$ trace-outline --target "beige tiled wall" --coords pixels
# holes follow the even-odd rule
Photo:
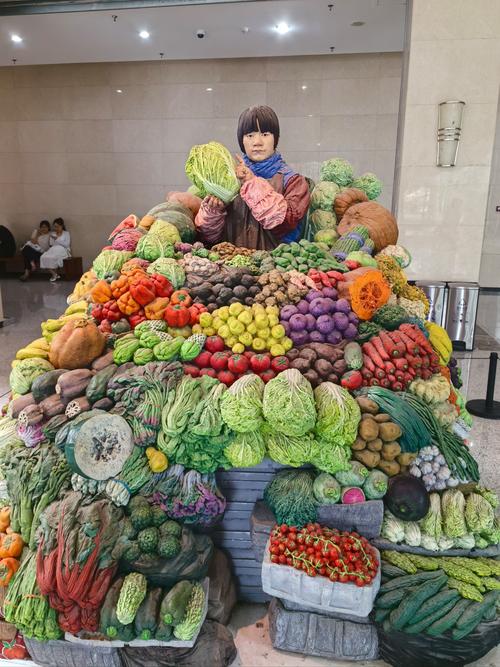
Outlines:
[[[496,122],[496,131],[492,162],[489,191],[487,206],[486,219],[482,251],[480,273],[480,286],[500,288],[500,211],[496,211],[496,207],[500,205],[500,96],[499,98]]]
[[[317,179],[321,161],[336,154],[351,160],[358,172],[373,170],[384,180],[383,204],[391,205],[402,56],[398,53],[264,59],[126,63],[0,68],[0,217],[9,224],[20,242],[41,218],[64,216],[72,233],[73,251],[89,262],[102,246],[107,234],[120,219],[131,212],[142,215],[172,189],[185,188],[184,162],[191,145],[217,139],[236,152],[236,124],[239,113],[248,105],[266,103],[274,107],[282,122],[280,148],[287,161],[303,174]]]
[[[402,135],[398,150],[396,211],[401,234],[401,242],[411,248],[414,259],[408,275],[419,279],[479,281],[480,267],[495,130],[500,79],[500,2],[496,0],[479,0],[459,3],[455,0],[413,0],[410,6],[411,26],[407,41],[408,55],[407,85],[403,94],[404,110],[401,119]],[[462,100],[466,102],[457,165],[452,168],[436,167],[436,139],[438,119],[438,104],[446,100]]]

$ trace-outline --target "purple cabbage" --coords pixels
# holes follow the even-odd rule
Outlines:
[[[351,323],[347,326],[347,327],[343,332],[344,338],[349,340],[353,340],[357,337],[358,333],[357,329],[355,325]]]
[[[341,312],[336,312],[333,316],[334,325],[336,329],[342,332],[348,327],[349,323],[348,317],[345,313]]]
[[[305,330],[307,322],[305,315],[299,313],[295,313],[297,314],[292,315],[289,321],[289,326],[292,331],[300,331]]]
[[[348,300],[344,298],[340,299],[336,302],[336,311],[338,312],[345,313],[347,316],[351,311],[351,306]]]
[[[306,321],[306,330],[309,332],[315,330],[316,326],[316,318],[311,314],[309,313],[305,315]]]
[[[309,312],[309,304],[306,300],[301,300],[296,304],[296,308],[297,308],[299,312],[305,315]]]
[[[288,321],[292,315],[293,315],[299,312],[295,305],[287,305],[282,308],[280,312],[280,316],[281,320]]]
[[[308,332],[304,330],[298,331],[291,330],[289,336],[293,343],[295,347],[299,347],[306,344],[309,340],[309,336]]]
[[[316,299],[318,298],[322,298],[324,294],[320,291],[316,290],[312,290],[306,295],[305,299],[310,303]]]
[[[326,335],[326,342],[336,345],[340,343],[342,340],[342,335],[338,330],[334,329],[333,331]]]
[[[325,314],[317,318],[316,324],[317,330],[321,333],[325,335],[330,333],[335,329],[334,320],[330,315]]]

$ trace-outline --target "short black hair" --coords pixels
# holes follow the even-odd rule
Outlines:
[[[44,226],[48,227],[50,230],[50,222],[47,220],[42,220],[39,224],[39,229],[40,229]]]
[[[65,224],[63,218],[59,217],[55,219],[54,218],[53,224],[59,224],[65,231],[66,229]]]
[[[246,109],[242,112],[239,118],[237,132],[238,142],[241,150],[244,152],[243,136],[255,131],[268,132],[272,133],[274,137],[274,148],[276,148],[279,140],[280,132],[279,120],[274,110],[270,107],[265,105],[253,106]]]

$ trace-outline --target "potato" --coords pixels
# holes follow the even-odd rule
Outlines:
[[[354,458],[362,463],[369,468],[373,468],[378,466],[381,460],[380,454],[377,452],[373,452],[366,449],[361,451],[354,451]]]
[[[359,427],[359,434],[361,438],[368,442],[373,440],[377,438],[379,434],[379,425],[372,418],[368,417],[361,420]]]
[[[376,402],[364,396],[357,396],[356,400],[360,408],[362,413],[368,413],[374,415],[378,414],[379,408]]]
[[[358,436],[351,446],[351,449],[355,451],[360,451],[366,449],[367,445],[367,444],[363,439]]]
[[[405,467],[410,466],[413,461],[414,461],[416,457],[416,453],[401,453],[397,456],[397,460],[401,467]]]
[[[398,439],[402,434],[400,427],[396,424],[392,422],[387,422],[379,425],[379,434],[382,439],[386,442],[390,442]]]
[[[382,449],[382,458],[388,461],[392,461],[401,453],[401,449],[400,445],[396,442],[384,442]]]
[[[371,451],[375,451],[379,452],[381,451],[383,446],[383,441],[379,438],[377,438],[367,443],[367,448]]]
[[[391,477],[397,475],[400,471],[400,464],[395,461],[388,461],[383,459],[379,462],[377,467]]]
[[[384,423],[392,421],[391,420],[391,416],[388,414],[384,413],[380,413],[376,415],[375,414],[374,419],[379,423]]]

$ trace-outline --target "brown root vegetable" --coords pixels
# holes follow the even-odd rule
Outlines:
[[[384,442],[382,449],[382,458],[388,461],[392,461],[401,453],[401,449],[400,445],[396,442]]]
[[[356,399],[362,413],[367,413],[372,415],[376,415],[379,411],[379,407],[377,403],[371,399],[367,397],[363,396],[357,396]]]
[[[293,348],[289,350],[286,355],[289,360],[292,361],[300,356],[300,352],[297,348]]]
[[[367,417],[362,419],[359,425],[359,434],[364,440],[368,442],[374,440],[378,437],[379,433],[379,426],[375,420],[371,417]]]
[[[301,348],[300,349],[300,357],[307,360],[310,364],[311,365],[318,359],[318,355],[315,350],[312,349],[308,347],[303,347]]]
[[[342,358],[334,362],[333,366],[334,372],[340,376],[342,375],[346,372],[347,368],[347,364],[346,361]]]
[[[358,436],[351,446],[351,449],[355,451],[360,451],[366,449],[367,445],[367,444],[362,438]]]
[[[385,413],[380,413],[376,415],[375,414],[374,419],[379,423],[384,423],[389,422],[391,421],[391,417],[389,414]]]
[[[97,358],[92,362],[91,366],[92,370],[99,371],[108,366],[114,363],[113,356],[113,349],[105,354]]]
[[[397,461],[389,461],[381,459],[377,466],[381,470],[391,477],[399,474],[401,468]]]
[[[379,425],[379,436],[386,442],[390,442],[396,440],[401,437],[402,433],[400,427],[396,424],[392,422],[387,422]]]
[[[339,377],[337,374],[333,373],[328,376],[327,381],[335,384],[339,384]]]
[[[377,438],[367,443],[367,448],[371,451],[381,452],[383,445],[383,441],[379,438]]]
[[[65,404],[61,400],[59,394],[55,394],[48,397],[42,401],[39,404],[46,419],[50,418],[57,415],[65,413]]]
[[[323,378],[328,377],[333,371],[333,366],[328,360],[324,359],[318,359],[314,364],[314,370]]]
[[[30,405],[35,404],[35,401],[32,393],[29,393],[12,400],[9,405],[9,414],[13,419],[17,419],[18,415],[23,409]]]
[[[308,360],[304,359],[300,357],[297,357],[291,361],[290,366],[292,368],[299,370],[300,372],[305,374],[307,371],[311,370],[311,366]]]
[[[319,356],[323,358],[330,359],[335,352],[336,349],[335,346],[327,343],[313,342],[308,344],[307,348],[314,350]]]
[[[354,458],[364,464],[366,467],[371,468],[377,467],[379,465],[381,458],[379,453],[370,451],[367,449],[360,451],[354,451]]]
[[[313,385],[313,387],[317,386],[321,381],[319,375],[312,369],[311,369],[304,373],[303,372],[304,377]]]
[[[408,453],[400,453],[396,458],[401,467],[405,467],[410,466],[413,461],[414,461],[416,457],[416,453],[410,453],[406,452]]]
[[[114,401],[107,397],[103,397],[105,398],[100,399],[93,404],[92,407],[94,409],[100,409],[108,411],[114,407]]]

